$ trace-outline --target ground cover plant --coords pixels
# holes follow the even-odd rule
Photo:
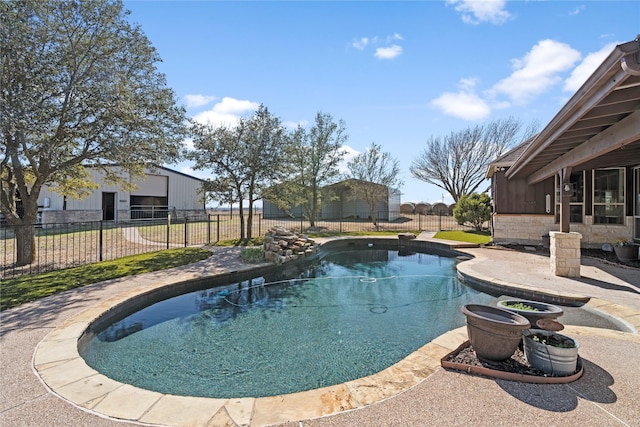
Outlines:
[[[523,303],[510,303],[506,304],[503,305],[508,308],[517,309],[521,310],[530,311],[539,311],[538,309],[527,304]]]
[[[263,248],[260,246],[255,246],[251,247],[247,247],[243,248],[240,255],[243,262],[248,263],[257,263],[265,261]]]
[[[488,244],[491,240],[491,236],[489,232],[485,231],[479,231],[443,231],[437,232],[434,236],[434,238],[448,240],[459,241],[478,244]]]
[[[166,269],[199,261],[205,259],[212,254],[209,250],[198,248],[180,248],[147,253],[60,270],[2,280],[2,290],[0,294],[0,311],[71,289],[106,280],[138,274]]]

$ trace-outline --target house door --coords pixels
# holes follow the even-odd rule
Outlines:
[[[115,220],[115,197],[116,193],[106,192],[102,192],[102,213],[103,211],[102,220]]]
[[[640,240],[640,167],[634,168],[634,176],[633,195],[634,203],[634,239]]]

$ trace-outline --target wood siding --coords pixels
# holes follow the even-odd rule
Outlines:
[[[551,198],[551,211],[549,215],[554,216],[554,203],[555,197],[554,182],[554,178],[550,178],[539,183],[532,185],[527,184],[526,179],[515,179],[507,180],[504,171],[497,171],[492,178],[492,188],[494,208],[494,212],[502,214],[547,214],[545,197],[548,193]]]

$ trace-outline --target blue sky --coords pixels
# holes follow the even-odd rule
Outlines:
[[[634,39],[640,32],[640,1],[472,1],[460,0],[424,1],[283,1],[124,1],[132,22],[139,24],[164,61],[158,66],[190,116],[200,121],[232,125],[242,116],[248,116],[262,103],[289,127],[310,126],[319,110],[345,121],[349,136],[346,147],[352,155],[363,151],[374,142],[399,160],[403,176],[402,202],[418,202],[453,201],[442,189],[412,178],[409,169],[414,158],[424,151],[427,139],[511,115],[525,124],[535,121],[544,126],[616,45]],[[202,178],[209,176],[207,171],[192,171],[188,163],[168,166]]]

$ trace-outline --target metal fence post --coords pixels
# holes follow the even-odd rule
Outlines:
[[[171,214],[168,214],[167,216],[167,220],[166,239],[166,249],[169,249],[170,241],[170,232],[171,218]]]
[[[103,221],[101,220],[99,224],[99,255],[99,261],[102,261],[103,259]]]
[[[211,223],[211,214],[207,214],[207,243],[210,244],[211,242],[211,227],[210,229]]]
[[[187,247],[188,243],[188,218],[185,214],[185,218],[184,237],[184,247]]]
[[[216,242],[219,242],[220,240],[220,217],[219,213],[216,217],[217,226],[216,235]]]
[[[442,231],[442,213],[439,213],[438,217],[439,219],[438,230],[441,231]]]
[[[304,217],[305,216],[301,215],[300,222],[300,233],[303,233],[303,225]]]

